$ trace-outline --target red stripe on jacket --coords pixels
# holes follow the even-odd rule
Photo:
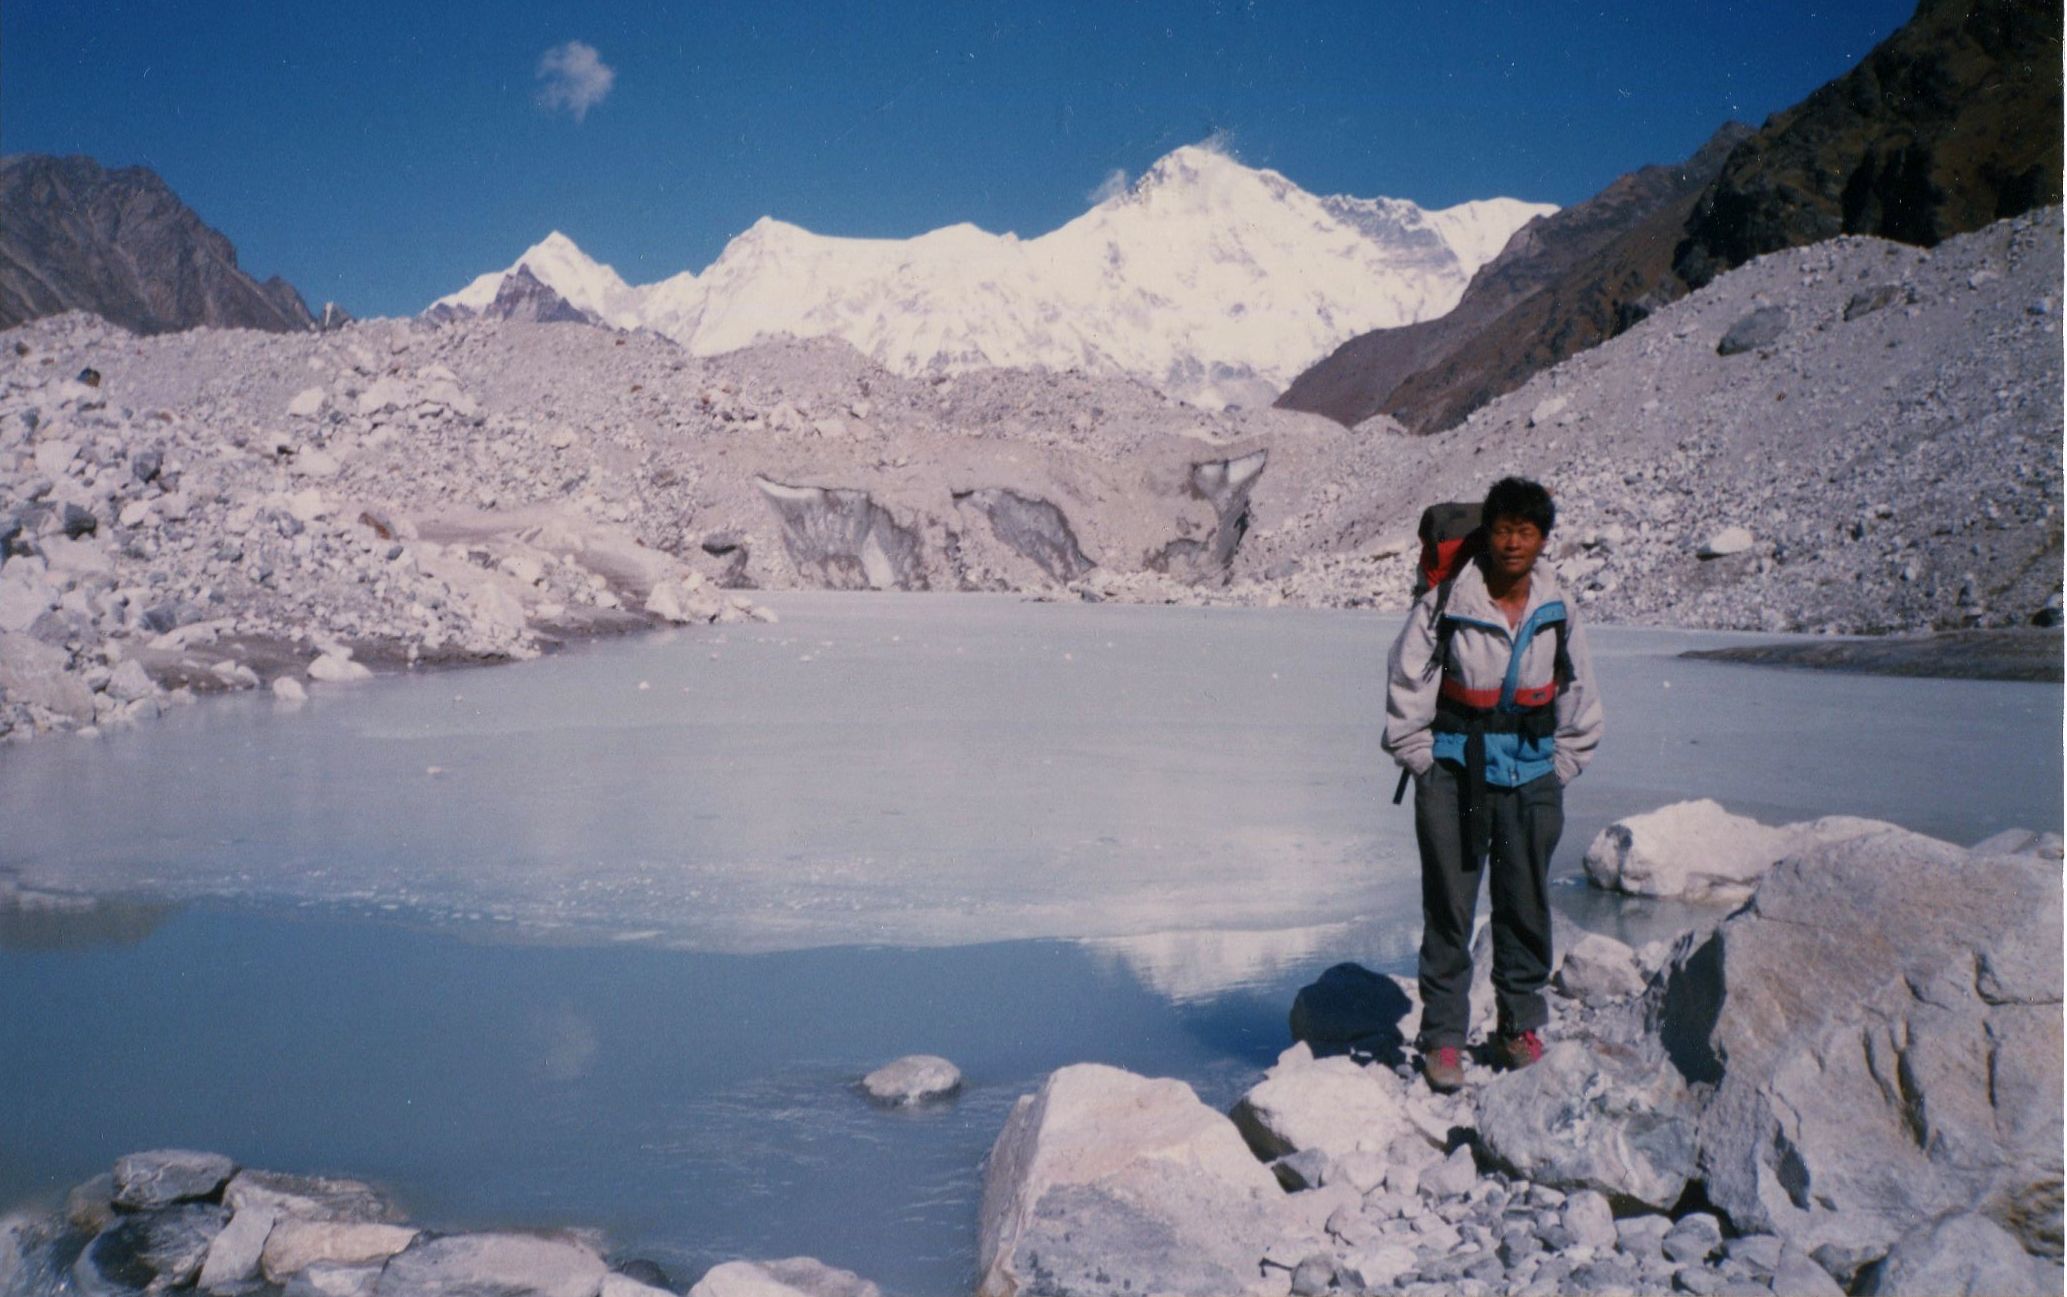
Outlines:
[[[1502,689],[1498,687],[1487,689],[1472,689],[1464,686],[1454,678],[1446,676],[1441,683],[1440,693],[1443,697],[1467,707],[1478,709],[1490,709],[1499,705]],[[1517,689],[1513,703],[1519,707],[1538,707],[1552,703],[1556,697],[1555,681],[1533,688]]]

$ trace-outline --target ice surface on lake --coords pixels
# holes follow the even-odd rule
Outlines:
[[[50,890],[348,905],[580,940],[626,936],[704,951],[766,951],[849,944],[946,945],[1035,937],[1094,939],[1179,999],[1311,954],[1326,924],[1411,925],[1416,914],[1411,812],[1389,805],[1395,771],[1379,750],[1383,658],[1397,618],[1339,612],[1050,605],[1003,597],[798,594],[774,597],[781,623],[650,636],[514,666],[323,688],[299,710],[257,695],[218,701],[97,742],[61,741],[0,754],[1,867]],[[1596,629],[1609,729],[1597,763],[1571,791],[1560,873],[1572,874],[1591,834],[1613,817],[1700,795],[1772,822],[1838,812],[1874,816],[1966,843],[2013,824],[2056,831],[2061,824],[2060,690],[2052,686],[1864,677],[1680,661],[1672,654],[1731,636]]]

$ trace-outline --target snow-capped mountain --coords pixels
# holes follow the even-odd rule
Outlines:
[[[1274,171],[1246,167],[1217,150],[1192,145],[1163,157],[1130,188],[1049,234],[1026,240],[960,223],[903,240],[828,237],[766,217],[730,242],[708,269],[634,287],[556,231],[506,271],[484,275],[431,307],[439,315],[484,310],[508,275],[521,267],[572,305],[618,327],[651,327],[700,355],[715,355],[779,335],[840,337],[888,367],[909,374],[1007,366],[1131,373],[1179,398],[1205,405],[1265,405],[1297,374],[1356,333],[1436,317],[1454,306],[1471,276],[1527,221],[1556,208],[1501,197],[1430,212],[1402,199],[1316,198]]]

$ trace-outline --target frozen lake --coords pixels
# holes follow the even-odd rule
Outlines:
[[[1329,612],[1046,605],[1000,597],[768,595],[782,623],[648,636],[518,666],[371,682],[286,710],[264,696],[224,699],[97,742],[54,740],[0,753],[0,884],[94,897],[59,908],[0,907],[0,1206],[62,1190],[136,1147],[217,1147],[250,1164],[368,1176],[392,1185],[426,1224],[591,1224],[686,1282],[726,1257],[813,1254],[907,1293],[966,1289],[972,1265],[978,1163],[1013,1100],[1058,1064],[1094,1059],[1193,1081],[1212,1103],[1230,1102],[1283,1045],[1291,991],[1341,958],[1406,970],[1419,925],[1410,814],[1389,804],[1394,774],[1378,748],[1384,655],[1398,618]],[[1570,879],[1590,836],[1611,818],[1697,795],[1770,821],[1857,813],[1967,843],[2007,826],[2061,828],[2061,693],[2058,686],[1875,678],[1680,661],[1675,653],[1748,637],[1597,629],[1594,645],[1609,721],[1601,758],[1571,792],[1559,870]],[[953,1107],[907,1116],[872,1111],[848,1087],[868,1067],[918,1049],[956,1059],[970,1087]],[[1569,882],[1558,900],[1584,924],[1639,941],[1677,925],[1672,907],[1617,903]]]

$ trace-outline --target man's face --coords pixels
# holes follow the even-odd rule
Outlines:
[[[1488,529],[1487,555],[1494,572],[1511,579],[1521,577],[1531,570],[1544,547],[1547,537],[1537,525],[1522,518],[1503,516],[1493,520]]]

